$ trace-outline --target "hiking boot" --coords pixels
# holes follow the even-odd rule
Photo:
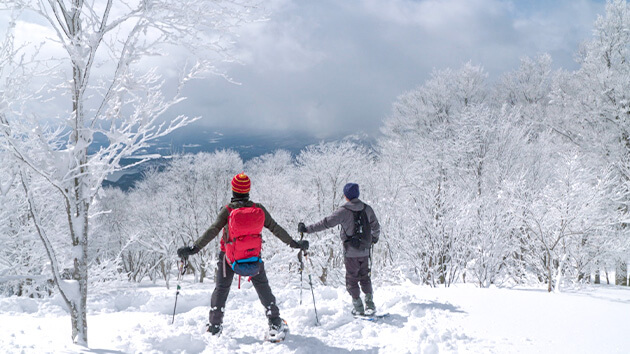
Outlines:
[[[373,295],[372,293],[369,293],[365,294],[365,304],[366,308],[365,311],[365,315],[366,315],[370,316],[375,314],[376,311],[374,302],[373,301]]]
[[[353,307],[352,314],[355,315],[364,315],[364,306],[362,301],[360,297],[358,298],[353,298],[352,301]]]
[[[289,329],[286,321],[279,317],[275,317],[273,318],[269,318],[268,323],[269,321],[269,330],[267,340],[274,342],[278,342],[284,340],[285,336]]]
[[[222,325],[220,324],[215,325],[211,324],[207,324],[207,332],[211,333],[214,336],[220,336],[220,335],[222,331]]]
[[[280,325],[281,327],[283,321],[282,318],[278,317],[272,317],[274,318],[269,318],[268,321],[270,328],[280,328]]]

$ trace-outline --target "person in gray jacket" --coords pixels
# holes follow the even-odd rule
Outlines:
[[[359,185],[355,183],[349,183],[344,186],[343,192],[347,202],[329,216],[314,224],[307,226],[301,221],[298,225],[298,231],[302,233],[314,233],[340,225],[340,237],[344,247],[346,275],[346,289],[352,297],[353,308],[352,313],[356,315],[373,315],[376,310],[373,298],[373,289],[370,277],[370,254],[371,246],[379,241],[380,226],[373,209],[359,199]],[[365,245],[352,238],[355,234],[355,214],[364,211],[369,225],[371,237],[371,244]],[[365,308],[360,296],[361,289],[365,295]]]

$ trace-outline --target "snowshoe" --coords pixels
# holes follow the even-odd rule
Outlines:
[[[386,313],[380,314],[375,313],[371,315],[364,314],[362,315],[355,315],[354,317],[358,319],[369,321],[376,322],[380,320],[389,316],[389,313]]]
[[[289,331],[288,325],[286,321],[278,317],[269,320],[269,331],[265,339],[267,341],[275,343],[282,342],[286,337]]]

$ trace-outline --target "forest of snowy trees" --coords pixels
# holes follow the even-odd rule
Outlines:
[[[593,37],[577,49],[578,71],[553,70],[550,55],[522,59],[519,68],[491,81],[481,65],[468,63],[458,68],[436,69],[425,83],[397,98],[382,125],[381,134],[375,146],[366,146],[353,137],[310,146],[295,156],[282,150],[244,162],[234,150],[176,156],[164,170],[152,170],[130,192],[99,188],[106,175],[118,169],[119,160],[190,120],[181,117],[162,127],[154,119],[180,100],[177,95],[166,99],[147,83],[159,81],[152,72],[140,77],[125,74],[90,89],[103,95],[99,111],[83,110],[79,99],[73,118],[61,119],[59,126],[34,126],[27,108],[29,100],[44,99],[50,92],[20,92],[11,66],[23,59],[6,39],[0,54],[0,133],[0,293],[5,295],[46,296],[57,289],[71,294],[70,281],[86,282],[77,291],[106,285],[110,281],[171,280],[175,273],[176,249],[198,239],[230,197],[229,180],[243,170],[252,178],[252,199],[263,203],[279,224],[297,238],[297,223],[318,221],[343,203],[342,187],[350,181],[361,185],[361,199],[373,206],[382,226],[381,241],[374,247],[374,276],[381,282],[413,281],[435,287],[464,282],[480,285],[545,284],[551,292],[562,284],[606,282],[627,285],[627,263],[630,257],[630,8],[624,0],[613,0],[594,25]],[[343,256],[336,230],[308,236],[312,252],[309,260],[318,283],[343,285]],[[262,254],[272,272],[296,271],[298,258],[280,241],[267,232]],[[215,240],[192,259],[190,270],[197,281],[213,280],[219,241]],[[110,145],[89,156],[86,151],[95,134],[107,135]],[[154,50],[148,43],[141,53],[113,53],[122,58],[120,65],[131,65],[139,54]],[[56,87],[85,95],[84,76],[70,86]],[[146,94],[122,97],[131,85]],[[90,61],[74,61],[82,73],[89,70]],[[68,50],[81,50],[81,42],[67,41]],[[118,113],[131,117],[128,121],[113,119]]]

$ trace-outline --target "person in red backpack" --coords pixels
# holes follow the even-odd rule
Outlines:
[[[285,321],[281,318],[274,295],[271,290],[260,255],[262,226],[266,228],[282,241],[291,247],[306,250],[309,246],[308,241],[296,241],[280,226],[274,220],[262,204],[253,202],[248,198],[252,183],[246,174],[242,173],[235,176],[231,183],[233,196],[230,203],[221,209],[215,221],[199,239],[195,241],[193,246],[183,247],[177,250],[178,257],[184,258],[197,253],[218,235],[223,229],[223,235],[221,241],[221,250],[218,257],[216,280],[216,285],[211,298],[210,321],[208,330],[213,336],[221,333],[226,301],[235,274],[251,276],[251,281],[265,310],[269,325],[269,338],[275,338],[282,339],[288,328]]]

